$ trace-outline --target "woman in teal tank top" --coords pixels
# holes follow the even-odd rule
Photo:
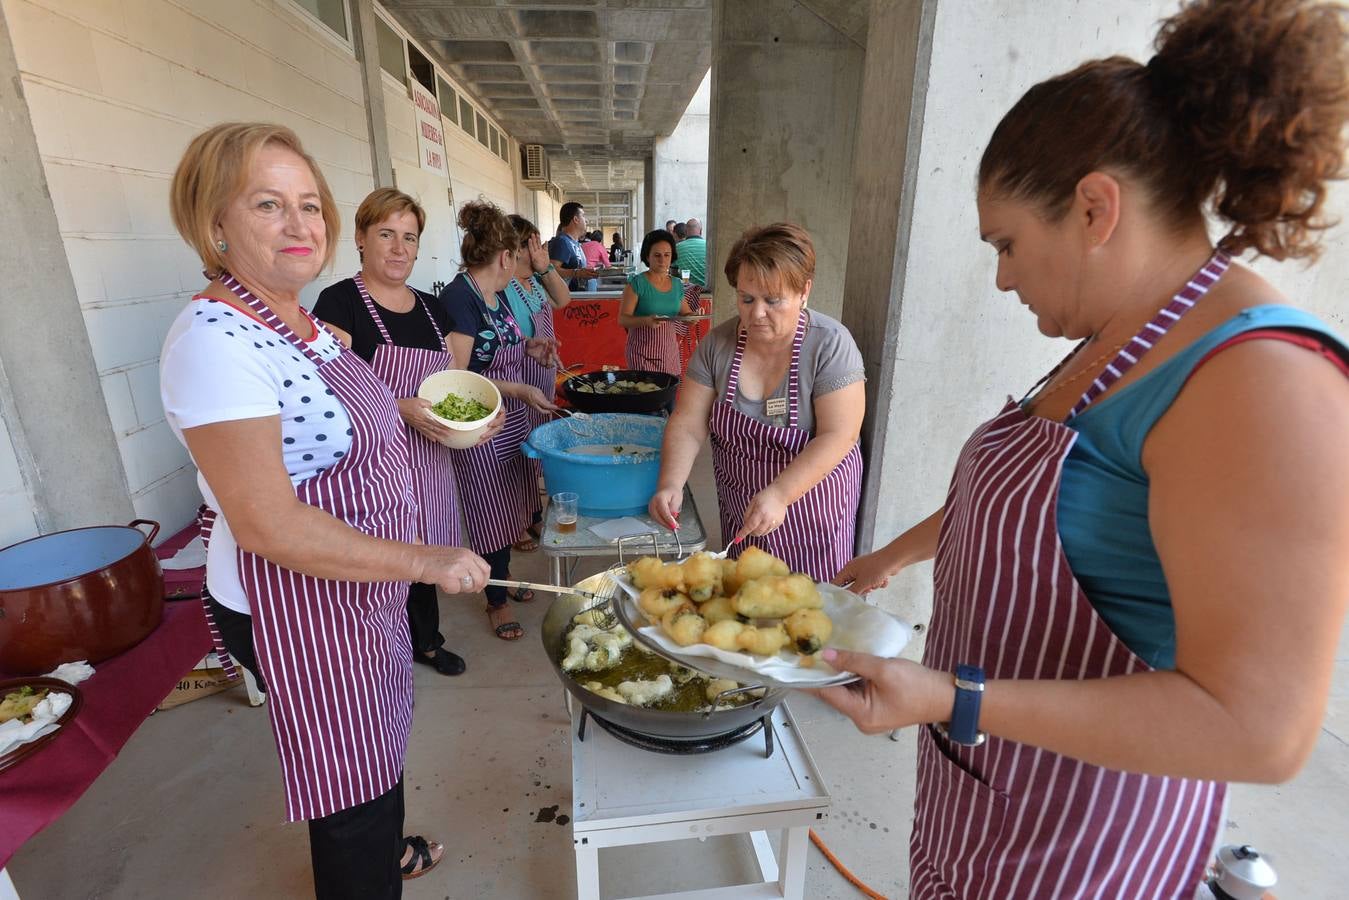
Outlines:
[[[863,688],[828,688],[818,693],[870,733],[919,724],[919,771],[909,884],[915,896],[1190,896],[1220,834],[1225,781],[1280,782],[1294,777],[1317,744],[1349,598],[1349,348],[1320,320],[1291,306],[1267,280],[1231,257],[1315,258],[1331,179],[1344,171],[1349,101],[1349,25],[1339,9],[1307,0],[1194,0],[1161,25],[1157,54],[1145,64],[1118,56],[1092,61],[1032,87],[999,122],[979,163],[977,201],[980,237],[997,253],[996,286],[1030,309],[1042,334],[1077,341],[1077,348],[1027,395],[978,428],[959,455],[946,506],[881,549],[850,562],[837,580],[864,594],[912,563],[936,557],[933,610],[923,663],[825,650],[826,662],[864,677]],[[1208,231],[1208,211],[1224,223],[1216,246]]]
[[[648,271],[633,275],[625,287],[620,303],[619,324],[629,331],[625,351],[627,368],[681,375],[682,371],[676,332],[670,319],[675,316],[691,314],[691,310],[684,298],[685,283],[673,276],[671,267],[677,256],[674,237],[667,232],[657,229],[645,236],[639,257],[648,267]]]

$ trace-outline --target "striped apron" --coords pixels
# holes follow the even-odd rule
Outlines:
[[[443,546],[460,546],[462,542],[456,486],[449,449],[428,439],[415,430],[404,425],[408,437],[412,484],[419,508],[419,536],[424,543]],[[422,297],[410,288],[415,300],[426,315],[438,340],[445,349],[437,351],[395,345],[380,315],[359,271],[352,279],[383,341],[376,349],[370,365],[377,377],[387,385],[395,397],[415,397],[422,381],[431,374],[453,367],[453,357],[435,320]]]
[[[472,550],[480,555],[496,552],[513,544],[530,522],[538,503],[536,470],[521,451],[521,445],[530,432],[529,408],[521,402],[502,397],[508,415],[506,424],[491,441],[463,450],[454,450],[451,455],[457,483],[462,486],[460,498]],[[496,381],[523,382],[525,357],[523,337],[512,319],[516,341],[508,344],[502,335],[491,363],[480,374]],[[482,303],[484,295],[472,277],[467,272],[463,274]],[[496,330],[491,318],[483,310],[485,326]]]
[[[1220,833],[1226,785],[1113,771],[1027,745],[990,736],[980,748],[954,745],[929,726],[920,728],[914,826],[910,842],[911,898],[1032,897],[1191,898]],[[1109,629],[1080,589],[1059,543],[1056,507],[1062,465],[1077,436],[1064,424],[1030,415],[1011,399],[997,416],[977,429],[962,449],[948,494],[936,555],[934,609],[923,664],[949,672],[961,664],[982,665],[989,679],[1082,679],[1111,677],[1149,670]],[[1100,374],[1067,417],[1075,417],[1120,377],[1218,280],[1230,260],[1217,253]]]
[[[753,496],[771,484],[811,441],[811,433],[797,426],[800,399],[799,378],[800,353],[808,325],[808,314],[802,310],[793,343],[788,380],[788,426],[768,426],[735,408],[739,376],[746,344],[746,332],[740,332],[726,390],[711,412],[709,424],[723,540],[729,540],[741,527],[747,507]],[[859,446],[855,444],[835,468],[805,494],[788,507],[783,524],[767,536],[749,537],[729,550],[734,557],[752,544],[783,559],[794,572],[803,572],[820,581],[830,580],[854,555],[855,526],[862,481],[863,464]]]
[[[348,582],[320,579],[288,570],[241,548],[238,555],[241,581],[250,604],[259,669],[267,682],[269,714],[282,768],[289,821],[319,818],[378,797],[394,787],[401,775],[412,711],[411,648],[406,610],[408,582]],[[349,412],[353,431],[350,452],[332,466],[295,486],[296,497],[368,535],[389,540],[410,541],[414,535],[416,506],[408,472],[408,444],[392,393],[350,349],[326,363],[245,287],[226,274],[221,281],[262,320],[316,365],[318,376]]]
[[[652,327],[641,326],[628,329],[625,351],[625,362],[629,369],[661,372],[678,376],[682,375],[678,331],[675,323],[666,322]]]
[[[550,402],[555,399],[557,392],[557,368],[553,366],[544,367],[526,354],[523,361],[522,382],[538,388]],[[542,298],[542,306],[531,315],[535,339],[556,340],[551,301],[545,294]],[[533,473],[535,489],[531,492],[530,517],[542,511],[542,498],[537,487],[538,479],[541,475],[541,465],[539,460],[527,460]],[[553,415],[526,408],[531,429],[552,421]],[[540,292],[538,284],[531,284],[532,292]],[[526,306],[532,308],[533,304],[526,298]]]

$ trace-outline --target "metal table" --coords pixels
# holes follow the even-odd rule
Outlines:
[[[762,880],[758,883],[697,891],[650,894],[650,900],[687,896],[709,900],[803,898],[810,828],[828,815],[832,799],[785,702],[772,710],[773,753],[765,759],[763,742],[757,735],[724,749],[697,755],[664,755],[627,746],[593,723],[586,729],[584,741],[578,740],[579,708],[572,718],[573,830],[579,900],[600,900],[598,853],[600,849],[720,835],[745,834],[750,838]],[[766,832],[781,829],[782,838],[776,854]]]
[[[550,560],[550,576],[553,584],[563,586],[572,584],[572,574],[577,560],[583,557],[619,557],[618,543],[601,538],[590,530],[590,526],[611,520],[597,517],[579,516],[574,532],[564,534],[557,531],[554,508],[550,505],[545,513],[541,547]],[[672,555],[681,549],[685,554],[705,549],[707,538],[696,503],[690,490],[686,485],[677,538],[668,528],[657,524],[648,514],[632,516],[648,525],[657,538],[656,547],[662,555]],[[630,538],[625,546],[643,552],[651,546],[648,538],[640,542]]]

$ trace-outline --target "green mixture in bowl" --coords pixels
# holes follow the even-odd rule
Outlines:
[[[471,422],[480,420],[487,417],[491,412],[491,408],[477,400],[463,397],[452,392],[431,408],[434,414],[449,421],[460,422]]]

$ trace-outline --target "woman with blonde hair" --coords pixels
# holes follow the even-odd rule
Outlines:
[[[369,367],[301,307],[299,294],[331,259],[339,228],[336,205],[321,172],[290,129],[275,125],[230,123],[212,127],[191,141],[170,185],[174,225],[201,258],[209,281],[170,326],[161,357],[161,393],[168,423],[192,455],[207,508],[207,608],[218,647],[260,675],[280,759],[289,820],[308,820],[315,889],[318,898],[393,898],[400,895],[402,877],[419,877],[439,861],[443,848],[420,837],[403,838],[403,765],[413,705],[406,604],[409,581],[434,584],[449,593],[471,593],[484,587],[488,565],[466,549],[417,542],[407,442],[395,398]]]

